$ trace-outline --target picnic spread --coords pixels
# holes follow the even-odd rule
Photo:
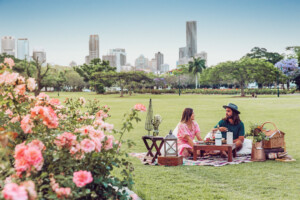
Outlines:
[[[150,98],[148,113],[145,128],[148,132],[148,136],[143,136],[142,139],[147,149],[147,153],[132,153],[129,155],[139,158],[144,164],[151,165],[163,165],[167,166],[190,165],[199,165],[222,166],[229,164],[236,164],[261,161],[272,160],[283,162],[287,162],[296,161],[286,152],[285,137],[285,133],[277,128],[276,124],[268,121],[261,124],[251,124],[250,129],[246,134],[243,122],[239,118],[240,112],[235,104],[231,103],[222,107],[226,110],[226,117],[221,120],[206,136],[203,141],[200,135],[200,129],[198,124],[194,119],[194,113],[192,108],[185,108],[180,121],[172,133],[172,129],[166,137],[158,136],[158,127],[162,120],[159,114],[159,124],[154,127],[153,136],[150,136],[150,132],[153,128],[152,126],[157,119],[153,118],[152,103]],[[265,125],[272,125],[273,129],[267,129]],[[196,137],[199,141],[194,141]],[[246,138],[251,136],[251,139]]]

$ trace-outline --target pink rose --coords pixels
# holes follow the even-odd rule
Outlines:
[[[134,109],[138,111],[145,112],[146,111],[146,107],[142,104],[136,104],[134,107]]]
[[[32,129],[34,126],[30,117],[30,115],[26,115],[22,120],[21,123],[21,127],[25,134],[26,133],[32,133]]]
[[[114,148],[113,147],[113,143],[114,137],[111,135],[105,136],[107,137],[107,141],[106,139],[104,149],[107,150]]]
[[[19,121],[20,121],[20,116],[19,115],[15,117],[13,117],[10,121],[11,123],[15,123]]]
[[[8,108],[5,112],[5,114],[9,116],[11,118],[13,116],[13,112],[9,109]]]
[[[39,116],[39,117],[43,119],[43,124],[47,126],[49,128],[57,128],[58,126],[58,118],[56,114],[52,108],[51,106],[46,107],[40,106],[35,106],[35,107],[31,109],[31,117]]]
[[[81,171],[75,172],[73,174],[73,181],[76,185],[78,187],[83,187],[87,184],[91,183],[93,180],[93,178],[91,172],[85,171],[79,170]]]
[[[40,140],[36,139],[32,141],[26,146],[30,147],[34,147],[40,150],[41,151],[46,149],[45,145],[40,141]]]
[[[31,91],[33,91],[35,89],[36,85],[35,79],[34,78],[30,78],[28,79],[27,80],[27,88]]]
[[[50,102],[50,104],[55,105],[60,105],[61,104],[59,100],[60,99],[51,99]]]
[[[83,152],[87,153],[91,152],[95,150],[95,146],[96,146],[94,142],[92,140],[88,139],[85,139],[81,141],[80,145]]]
[[[24,158],[27,160],[28,164],[35,166],[36,166],[40,165],[38,164],[43,161],[43,157],[41,151],[38,149],[34,147],[29,147],[25,152]]]
[[[19,186],[15,183],[8,183],[10,184],[6,184],[2,192],[3,195],[6,200],[27,200],[28,198],[28,196],[26,190],[24,186]]]
[[[13,59],[11,58],[4,58],[4,63],[7,64],[8,64],[8,65],[12,70],[12,68],[15,64]]]
[[[64,132],[64,133],[56,137],[55,141],[53,142],[59,147],[65,147],[69,148],[76,143],[76,140],[77,136],[73,134],[68,132]]]
[[[25,188],[27,191],[29,195],[29,199],[32,200],[37,199],[37,194],[35,190],[35,185],[33,181],[25,181],[24,183],[23,181],[20,185],[25,187]]]
[[[18,73],[8,73],[5,78],[6,78],[5,81],[6,85],[15,85],[19,75]]]
[[[24,95],[26,91],[26,85],[24,84],[20,84],[22,85],[17,85],[14,89],[15,93],[18,95]]]

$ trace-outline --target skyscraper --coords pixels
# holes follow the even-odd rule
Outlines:
[[[1,45],[2,47],[1,50],[2,48],[1,52],[3,53],[7,53],[5,54],[15,56],[15,39],[11,36],[4,36],[1,41],[2,45]]]
[[[114,67],[118,68],[117,67],[117,59],[116,55],[103,55],[102,58],[103,61],[109,61],[109,66]]]
[[[89,42],[89,62],[96,58],[99,58],[99,36],[97,35],[90,35]]]
[[[157,62],[157,70],[158,72],[161,71],[161,65],[164,64],[164,55],[161,53],[159,52],[155,54],[155,59]]]
[[[115,55],[116,57],[116,64],[117,72],[120,72],[121,70],[121,66],[124,66],[126,63],[126,54],[125,49],[119,48],[115,48],[117,49],[111,49],[110,51],[110,55]]]
[[[135,69],[138,70],[144,70],[148,69],[148,66],[149,62],[147,58],[146,58],[142,55],[140,55],[135,61]]]
[[[187,57],[189,57],[189,58],[193,56],[197,53],[197,26],[196,21],[187,21],[186,24],[186,43]]]
[[[29,42],[27,38],[19,38],[17,41],[17,58],[22,60],[27,59],[25,60],[30,60],[29,53]]]
[[[179,59],[181,59],[187,56],[186,49],[186,47],[182,47],[180,48],[179,49]]]

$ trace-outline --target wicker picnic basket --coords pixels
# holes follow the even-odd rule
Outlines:
[[[262,146],[266,149],[279,148],[284,148],[285,150],[285,146],[284,137],[285,133],[279,130],[276,125],[272,122],[266,122],[262,124],[262,130],[269,139],[267,142],[265,139],[264,144],[264,146]],[[271,124],[273,125],[275,129],[273,130],[263,129],[264,125],[266,125],[267,124]]]

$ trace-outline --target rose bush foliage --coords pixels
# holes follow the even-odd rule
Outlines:
[[[34,79],[30,78],[26,79],[11,70],[14,64],[12,60],[6,59],[0,66],[0,134],[1,147],[0,154],[2,161],[0,165],[0,188],[2,192],[0,198],[9,199],[118,199],[130,199],[124,188],[133,186],[132,175],[133,165],[125,158],[129,156],[122,151],[121,144],[131,146],[134,142],[122,140],[123,134],[133,129],[133,121],[139,122],[138,111],[146,111],[142,105],[133,107],[130,112],[124,115],[124,120],[121,130],[116,130],[113,125],[107,122],[110,108],[106,105],[101,107],[98,100],[91,100],[87,101],[83,98],[75,99],[66,99],[63,105],[58,99],[52,99],[43,92],[36,97],[29,95],[28,91],[33,91],[36,85]],[[121,175],[117,177],[113,176],[111,171],[115,168],[121,168]]]

